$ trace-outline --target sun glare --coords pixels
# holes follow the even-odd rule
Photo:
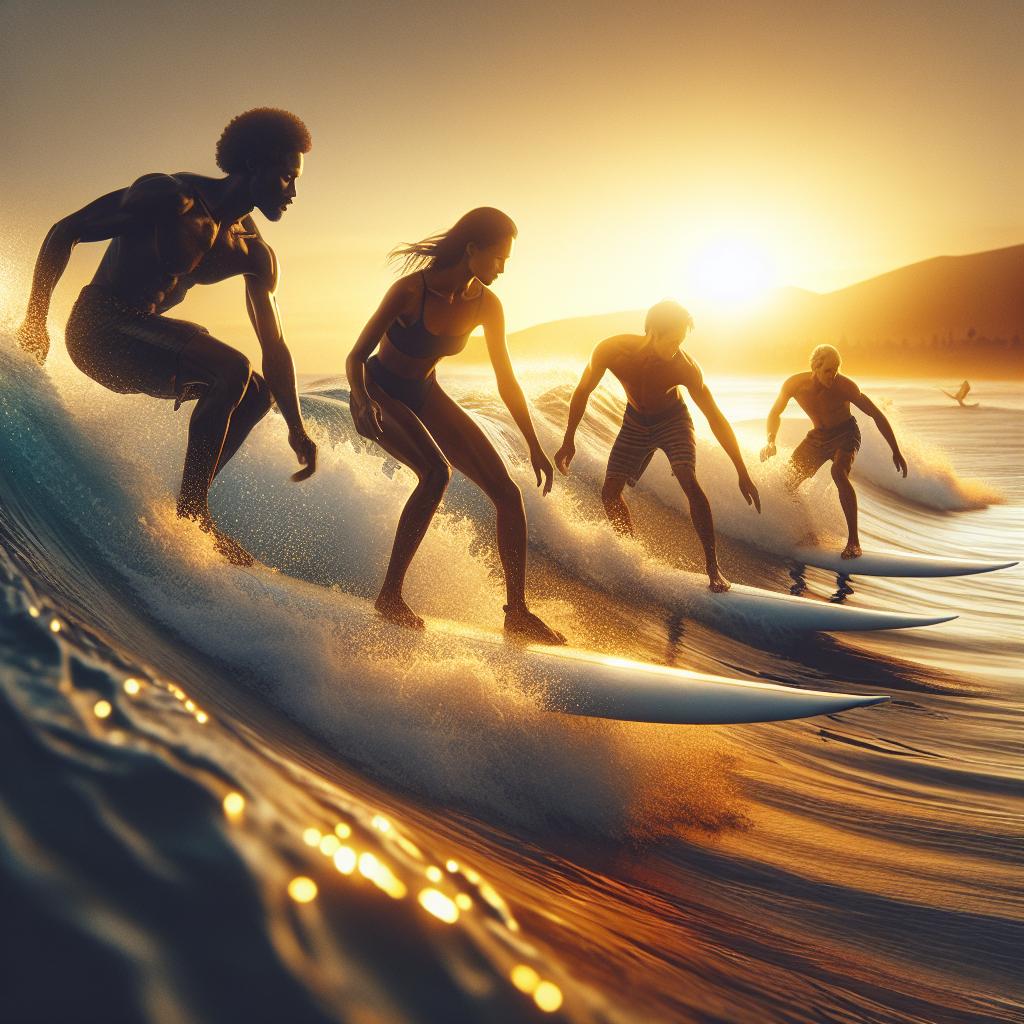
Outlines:
[[[747,308],[762,299],[775,282],[774,268],[770,256],[753,240],[732,235],[711,240],[698,251],[692,259],[690,277],[695,296],[703,303],[720,309],[724,312],[739,308]]]

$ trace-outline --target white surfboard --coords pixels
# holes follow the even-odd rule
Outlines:
[[[793,551],[793,558],[798,562],[843,574],[900,577],[949,577],[984,573],[1008,568],[1018,565],[1016,561],[1001,562],[947,558],[899,553],[866,551],[856,559],[843,559],[838,551],[828,551],[818,548],[802,547]]]
[[[506,668],[537,694],[546,710],[570,715],[659,724],[740,724],[798,719],[876,705],[890,699],[883,695],[860,695],[807,690],[775,684],[746,681],[608,656],[575,648],[517,644],[498,635],[446,622],[429,620],[424,637],[436,631],[448,633],[460,644],[475,648],[499,669]]]
[[[939,624],[956,619],[956,615],[929,617],[882,610],[853,607],[786,594],[779,594],[734,583],[726,593],[713,593],[705,587],[702,594],[693,596],[684,602],[682,610],[691,612],[694,617],[727,631],[739,626],[764,632],[838,632],[909,628]]]

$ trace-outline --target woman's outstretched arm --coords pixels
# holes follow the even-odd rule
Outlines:
[[[539,442],[525,396],[515,376],[507,347],[503,309],[498,298],[489,291],[484,294],[483,325],[488,352],[495,374],[499,394],[520,430],[529,447],[531,461],[538,486],[543,486],[542,494],[547,495],[552,487],[554,470],[551,462]]]
[[[364,327],[348,355],[345,368],[350,390],[350,411],[357,430],[362,436],[379,441],[382,431],[380,408],[368,393],[365,378],[365,364],[394,320],[403,312],[410,293],[410,286],[407,278],[402,278],[390,287],[377,309]]]

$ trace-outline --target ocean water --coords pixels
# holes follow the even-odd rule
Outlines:
[[[732,580],[814,600],[960,617],[925,630],[806,637],[709,620],[702,614],[700,558],[680,493],[660,456],[630,497],[639,538],[617,539],[604,522],[597,494],[622,399],[611,387],[594,396],[571,475],[541,499],[511,421],[485,372],[440,374],[497,443],[524,489],[530,526],[531,603],[581,647],[681,667],[821,689],[892,694],[890,704],[829,718],[757,726],[667,727],[574,718],[544,712],[529,673],[496,664],[440,628],[415,645],[370,614],[411,475],[352,432],[343,377],[304,380],[302,407],[322,450],[318,474],[300,486],[277,414],[263,422],[212,491],[215,516],[262,560],[254,570],[225,566],[204,536],[172,514],[187,418],[167,403],[109,394],[69,366],[59,341],[45,371],[16,352],[7,331],[0,340],[0,875],[3,894],[0,1019],[16,1021],[329,1021],[976,1022],[1024,1020],[1023,949],[1021,604],[1024,570],[953,579],[838,581],[831,573],[794,567],[786,553],[809,536],[841,543],[842,515],[825,471],[794,499],[781,484],[781,461],[755,463],[777,380],[735,377],[710,381],[735,426],[764,500],[760,518],[742,502],[731,466],[698,416],[698,471],[714,507],[724,570]],[[865,547],[1005,560],[1024,555],[1024,394],[1012,383],[976,383],[977,409],[958,409],[930,382],[861,381],[890,414],[911,466],[904,482],[871,424],[855,470]],[[458,475],[410,573],[407,598],[422,614],[498,630],[502,599],[489,503]],[[576,369],[524,367],[522,377],[544,445],[557,448]],[[786,419],[781,444],[791,448],[807,425]],[[292,899],[296,877],[315,883],[311,902]]]

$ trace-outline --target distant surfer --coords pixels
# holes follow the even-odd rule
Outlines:
[[[689,313],[675,301],[663,301],[647,312],[644,335],[624,334],[605,339],[596,348],[572,396],[564,440],[554,459],[560,471],[566,475],[575,453],[575,435],[591,394],[609,369],[626,390],[627,402],[621,427],[611,450],[601,497],[610,522],[617,532],[632,536],[633,528],[627,505],[622,496],[626,485],[635,486],[658,449],[664,451],[690,506],[691,519],[704,551],[710,590],[720,592],[729,589],[730,583],[723,575],[717,560],[715,535],[711,507],[695,473],[696,454],[693,421],[678,389],[684,386],[708,420],[711,429],[736,468],[740,493],[760,513],[760,496],[746,469],[733,431],[716,404],[697,363],[680,348],[693,323]]]
[[[407,274],[393,284],[361,333],[347,359],[346,370],[351,389],[350,408],[357,430],[414,471],[418,481],[401,515],[387,572],[375,606],[382,616],[401,625],[422,629],[424,621],[405,603],[402,593],[406,572],[446,491],[453,467],[482,489],[496,507],[498,552],[504,571],[507,600],[504,624],[507,633],[545,644],[563,644],[565,638],[528,609],[526,601],[527,524],[521,492],[483,429],[440,387],[434,370],[441,359],[463,351],[473,330],[482,325],[500,396],[526,440],[537,484],[547,496],[552,486],[553,468],[537,437],[524,394],[514,374],[507,348],[502,304],[489,287],[503,271],[518,230],[512,220],[500,211],[486,206],[469,211],[448,231],[393,250],[389,258],[402,260]]]
[[[971,389],[970,383],[964,379],[955,393],[942,389],[944,394],[956,401],[961,407],[968,408],[976,407],[979,403],[966,403],[965,399]]]
[[[128,187],[111,192],[54,224],[44,241],[35,268],[27,315],[19,330],[20,344],[42,364],[50,347],[46,324],[52,294],[77,243],[110,240],[97,272],[76,301],[65,328],[67,351],[79,370],[112,391],[174,400],[176,410],[183,401],[197,401],[191,418],[177,513],[213,535],[219,552],[234,564],[252,565],[252,556],[215,526],[207,500],[212,481],[276,400],[289,430],[289,442],[303,469],[292,478],[303,480],[315,471],[317,448],[306,432],[300,412],[293,363],[283,335],[274,293],[278,278],[278,261],[249,214],[256,208],[270,221],[278,221],[296,196],[296,183],[312,141],[303,121],[287,111],[260,107],[237,116],[226,126],[216,146],[216,161],[227,177],[214,178],[186,172],[144,175]],[[262,349],[264,377],[253,371],[247,358],[199,325],[163,315],[196,284],[210,284],[237,276],[245,277],[247,311]]]
[[[899,449],[894,433],[887,418],[851,379],[839,373],[841,356],[832,345],[820,345],[811,352],[811,371],[795,374],[785,381],[767,419],[767,443],[760,456],[763,462],[776,454],[775,440],[781,424],[781,414],[793,398],[811,420],[813,428],[793,452],[789,464],[788,481],[794,489],[813,476],[825,462],[832,461],[831,474],[838,492],[848,529],[848,543],[840,555],[847,560],[862,555],[859,539],[857,497],[848,476],[861,443],[859,425],[850,410],[851,403],[872,418],[891,449],[895,469],[907,477],[907,464]]]

